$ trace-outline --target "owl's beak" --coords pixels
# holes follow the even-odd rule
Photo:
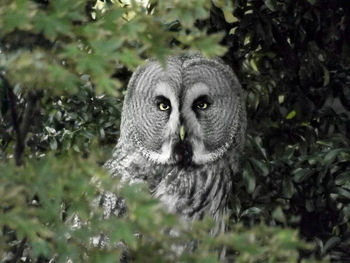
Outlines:
[[[181,141],[184,141],[185,137],[185,129],[183,125],[181,125],[179,129],[179,136]]]

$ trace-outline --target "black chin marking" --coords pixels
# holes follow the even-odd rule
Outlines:
[[[187,167],[191,165],[192,161],[193,153],[191,144],[187,141],[179,141],[181,142],[177,142],[174,147],[173,152],[176,163],[180,165],[181,166]]]

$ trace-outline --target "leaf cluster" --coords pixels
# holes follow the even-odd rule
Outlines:
[[[223,30],[227,33],[222,42],[229,50],[223,57],[236,71],[247,94],[248,124],[248,138],[242,174],[237,180],[232,203],[234,222],[243,222],[250,226],[262,221],[270,225],[288,226],[299,229],[303,237],[308,240],[314,240],[318,245],[313,254],[319,256],[331,255],[332,260],[338,262],[348,261],[350,248],[349,207],[350,128],[349,87],[349,58],[350,46],[348,26],[350,9],[347,3],[335,1],[248,1],[240,0],[228,4],[224,1],[216,1],[217,8],[212,9],[211,19],[203,23],[213,32]]]
[[[276,227],[269,227],[263,224],[256,226],[249,230],[239,224],[234,227],[233,232],[225,233],[213,238],[208,233],[213,223],[209,217],[192,225],[174,215],[167,213],[159,202],[151,197],[145,185],[121,186],[116,178],[109,177],[106,172],[97,166],[94,158],[81,158],[75,151],[59,156],[51,154],[17,168],[13,163],[1,164],[0,193],[1,200],[0,213],[0,226],[3,230],[1,234],[0,250],[3,262],[11,262],[20,249],[23,262],[46,262],[50,260],[57,262],[65,262],[69,259],[75,262],[116,262],[123,253],[123,246],[113,245],[123,241],[128,247],[128,257],[138,262],[218,262],[217,251],[222,246],[236,251],[234,258],[238,262],[259,262],[261,260],[298,262],[298,248],[311,249],[310,245],[300,241],[295,230]],[[112,217],[108,219],[102,219],[103,211],[93,203],[101,192],[101,188],[116,194],[126,200],[127,212],[124,217]],[[108,233],[109,245],[101,249],[94,246],[92,238]],[[178,252],[184,244],[197,247],[196,253]],[[25,244],[18,241],[25,239]]]
[[[69,258],[76,262],[114,262],[124,255],[123,246],[109,246],[99,250],[90,243],[93,237],[107,232],[113,243],[127,243],[130,257],[137,262],[218,262],[217,252],[225,245],[229,261],[242,262],[313,262],[314,258],[325,261],[345,262],[350,260],[350,136],[349,72],[350,44],[350,7],[345,2],[333,0],[299,1],[258,0],[212,1],[199,0],[183,1],[151,1],[145,6],[133,1],[91,1],[5,0],[0,3],[0,191],[0,258],[7,263],[21,259],[26,262],[66,262]],[[249,124],[245,154],[242,160],[242,173],[235,178],[230,206],[232,214],[228,221],[229,231],[217,237],[208,236],[212,222],[208,219],[189,226],[177,217],[166,213],[158,202],[152,199],[142,186],[120,189],[118,182],[108,176],[99,167],[108,157],[118,137],[122,96],[131,71],[149,57],[155,57],[162,61],[168,55],[197,49],[207,56],[219,55],[234,69],[245,90]],[[125,217],[102,220],[102,211],[91,205],[100,192],[92,178],[98,178],[104,188],[125,197],[129,211]],[[185,244],[196,248],[195,253],[175,252]],[[16,167],[13,162],[18,154],[23,156],[24,166]],[[72,227],[77,214],[84,223],[77,228]],[[30,108],[31,93],[39,94]],[[19,134],[17,126],[24,126],[25,134]]]

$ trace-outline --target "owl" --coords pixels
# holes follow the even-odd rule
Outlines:
[[[225,216],[228,210],[227,202],[232,189],[232,179],[238,171],[240,157],[243,150],[246,126],[246,114],[242,89],[233,71],[219,59],[209,59],[199,54],[168,56],[164,66],[156,60],[150,60],[134,72],[129,82],[123,106],[119,140],[113,152],[112,158],[106,162],[105,166],[112,176],[118,176],[122,181],[130,184],[142,182],[147,183],[150,193],[161,201],[168,210],[188,220],[201,219],[205,216],[211,216],[215,222],[214,235],[225,230]],[[101,202],[105,209],[105,217],[121,213],[122,201],[111,194],[106,193]]]

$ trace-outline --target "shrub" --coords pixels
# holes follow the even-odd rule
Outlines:
[[[115,262],[123,251],[119,248],[96,249],[91,245],[91,237],[101,233],[110,233],[112,241],[124,240],[135,262],[217,262],[217,250],[224,245],[228,250],[228,259],[240,262],[292,262],[320,260],[349,261],[350,173],[349,129],[350,125],[349,27],[350,7],[345,2],[320,0],[288,1],[211,1],[202,0],[180,1],[152,1],[146,6],[107,0],[103,1],[4,0],[0,4],[0,142],[1,149],[0,166],[0,254],[3,262],[47,262],[52,259],[60,263],[71,259],[75,262]],[[235,70],[246,92],[249,122],[247,146],[241,175],[236,178],[230,204],[232,211],[229,221],[229,231],[217,237],[207,236],[212,221],[207,219],[189,226],[174,215],[167,214],[142,186],[122,188],[99,167],[109,156],[117,139],[123,93],[131,71],[148,57],[155,57],[161,61],[168,55],[183,51],[198,50],[208,56],[219,55]],[[104,188],[113,191],[124,197],[128,205],[126,217],[101,220],[101,210],[91,205],[101,189],[90,181],[97,177]],[[195,241],[197,248],[194,253],[175,254],[174,246]],[[74,230],[71,222],[77,213],[87,223]],[[180,234],[174,237],[167,233],[170,227]]]

